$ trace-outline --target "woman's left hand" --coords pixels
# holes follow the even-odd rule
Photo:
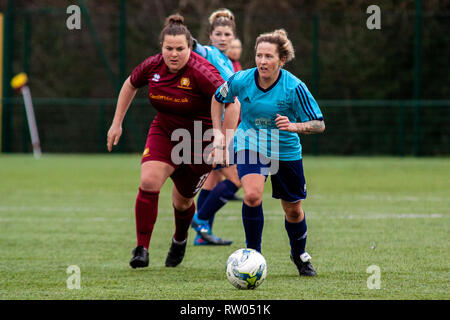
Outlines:
[[[296,124],[290,122],[288,117],[286,116],[282,116],[278,114],[277,113],[277,117],[275,120],[277,126],[279,130],[294,132],[297,132],[298,129]]]

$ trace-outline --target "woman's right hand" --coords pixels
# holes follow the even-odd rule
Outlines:
[[[113,145],[115,146],[117,145],[122,134],[122,129],[121,125],[112,124],[108,132],[107,137],[107,147],[109,152],[113,151],[112,150]]]

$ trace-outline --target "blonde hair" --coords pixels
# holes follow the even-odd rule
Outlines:
[[[235,19],[233,14],[230,10],[225,8],[222,8],[215,11],[210,15],[208,19],[210,24],[210,35],[216,27],[221,26],[227,26],[231,28],[234,34],[236,34],[236,32]]]
[[[292,43],[287,36],[287,32],[283,29],[277,29],[275,31],[259,35],[256,40],[255,49],[256,50],[258,46],[261,42],[266,42],[271,43],[276,45],[280,60],[286,59],[285,61],[286,63],[292,60],[295,56],[294,49]]]

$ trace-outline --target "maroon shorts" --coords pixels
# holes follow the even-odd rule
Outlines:
[[[203,185],[212,169],[211,165],[204,162],[199,164],[191,163],[194,161],[188,161],[188,163],[182,163],[180,164],[172,159],[172,148],[179,142],[175,141],[171,141],[170,137],[160,128],[156,125],[152,125],[149,131],[143,155],[142,154],[141,164],[147,161],[160,161],[168,164],[175,168],[175,170],[170,177],[175,185],[180,194],[186,198],[193,198]]]

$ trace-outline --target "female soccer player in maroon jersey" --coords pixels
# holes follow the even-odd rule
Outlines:
[[[211,98],[218,87],[224,82],[216,68],[205,59],[191,51],[192,45],[192,37],[187,27],[183,24],[184,18],[179,15],[172,15],[166,19],[166,24],[160,35],[162,53],[150,57],[137,66],[124,84],[119,95],[115,115],[107,137],[107,146],[109,151],[117,144],[122,133],[122,121],[138,89],[148,84],[148,94],[151,104],[157,110],[157,114],[151,125],[141,162],[141,174],[140,185],[135,207],[137,246],[132,252],[133,256],[130,262],[131,268],[148,267],[149,261],[148,250],[153,229],[157,217],[159,192],[165,181],[170,177],[173,182],[172,197],[175,219],[175,231],[165,264],[169,267],[175,267],[182,261],[185,253],[187,234],[195,210],[194,197],[203,184],[212,169],[211,165],[204,162],[203,149],[211,141],[203,141],[204,132],[212,128],[210,108]],[[180,135],[185,146],[186,140],[190,147],[188,154],[183,154],[182,159],[172,150],[180,145]],[[236,123],[229,123],[224,118],[224,128],[235,128]],[[227,107],[231,113],[240,111],[232,104]]]

